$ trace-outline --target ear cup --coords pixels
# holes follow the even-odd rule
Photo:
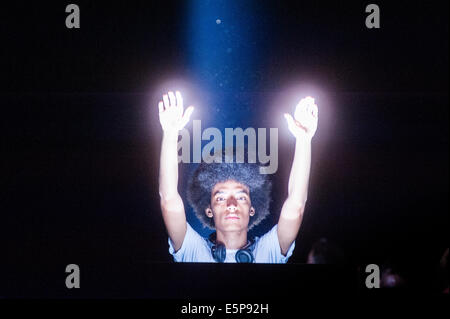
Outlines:
[[[226,249],[225,245],[221,244],[216,244],[218,245],[213,245],[211,248],[211,252],[213,257],[218,263],[222,263],[225,261],[226,257]]]
[[[237,251],[235,257],[237,263],[253,263],[254,259],[253,255],[249,249],[241,249]]]

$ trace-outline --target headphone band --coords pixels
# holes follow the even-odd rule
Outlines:
[[[215,261],[222,263],[226,260],[226,248],[224,244],[216,242],[216,232],[214,232],[209,235],[208,241],[210,244],[211,249],[211,253]],[[235,255],[236,262],[241,263],[253,263],[254,259],[252,248],[255,240],[251,239],[247,240],[247,244],[243,247],[238,250]]]

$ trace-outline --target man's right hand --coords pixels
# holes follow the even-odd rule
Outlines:
[[[162,128],[164,133],[177,134],[189,121],[194,108],[193,106],[189,106],[184,112],[183,107],[183,100],[180,92],[176,91],[176,93],[169,91],[168,94],[163,95],[163,101],[160,101],[158,105],[159,111],[159,117]]]
[[[187,225],[183,201],[178,192],[178,161],[177,142],[179,131],[188,123],[194,108],[191,106],[184,111],[183,108],[183,101],[180,93],[169,92],[163,96],[163,101],[159,101],[159,117],[163,132],[163,136],[161,146],[159,184],[159,192],[161,199],[161,204],[162,214],[167,231],[173,243],[173,246],[176,251],[181,248],[187,229]]]

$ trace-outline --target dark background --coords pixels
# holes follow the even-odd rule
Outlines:
[[[214,30],[227,2],[220,2],[201,23],[211,23],[211,31],[221,41],[216,49],[208,51],[214,59],[207,63],[193,40],[196,21],[189,20],[195,2],[126,2],[116,4],[77,0],[81,10],[81,29],[66,29],[65,2],[39,2],[9,5],[0,11],[2,48],[0,52],[2,168],[1,219],[3,241],[0,262],[4,268],[0,295],[16,297],[68,296],[64,284],[66,264],[80,264],[85,287],[74,296],[159,296],[152,284],[162,289],[161,296],[169,295],[169,284],[164,284],[164,269],[174,269],[168,252],[167,237],[160,213],[157,178],[161,132],[156,109],[157,102],[165,91],[178,89],[162,85],[181,78],[208,95],[213,104],[203,103],[200,115],[203,127],[279,127],[280,143],[279,170],[273,178],[274,188],[271,219],[255,231],[267,231],[275,222],[285,196],[294,143],[282,121],[273,118],[294,108],[282,103],[285,91],[311,84],[319,90],[316,96],[321,116],[313,147],[313,160],[308,204],[294,253],[285,267],[298,274],[303,273],[294,264],[304,263],[311,245],[321,237],[326,237],[344,248],[349,263],[363,267],[369,263],[393,263],[400,266],[413,284],[427,292],[436,288],[439,260],[448,242],[448,2],[376,2],[381,8],[381,29],[367,29],[364,23],[366,2],[327,3],[314,1],[270,2],[232,2],[222,23],[224,29]],[[180,272],[200,277],[204,268],[179,265]],[[184,164],[179,185],[184,185],[190,168]],[[283,271],[277,266],[273,271],[280,276]]]

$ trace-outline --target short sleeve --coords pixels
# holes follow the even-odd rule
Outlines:
[[[169,253],[172,254],[175,262],[198,262],[205,253],[204,249],[208,250],[205,246],[205,240],[191,227],[189,223],[187,223],[187,228],[186,232],[181,248],[175,252],[174,248],[173,243],[170,238],[168,239],[169,247]]]
[[[293,241],[287,252],[286,257],[282,254],[277,232],[277,224],[272,229],[261,237],[256,240],[254,254],[256,263],[286,263],[292,254],[295,247],[295,241]]]

